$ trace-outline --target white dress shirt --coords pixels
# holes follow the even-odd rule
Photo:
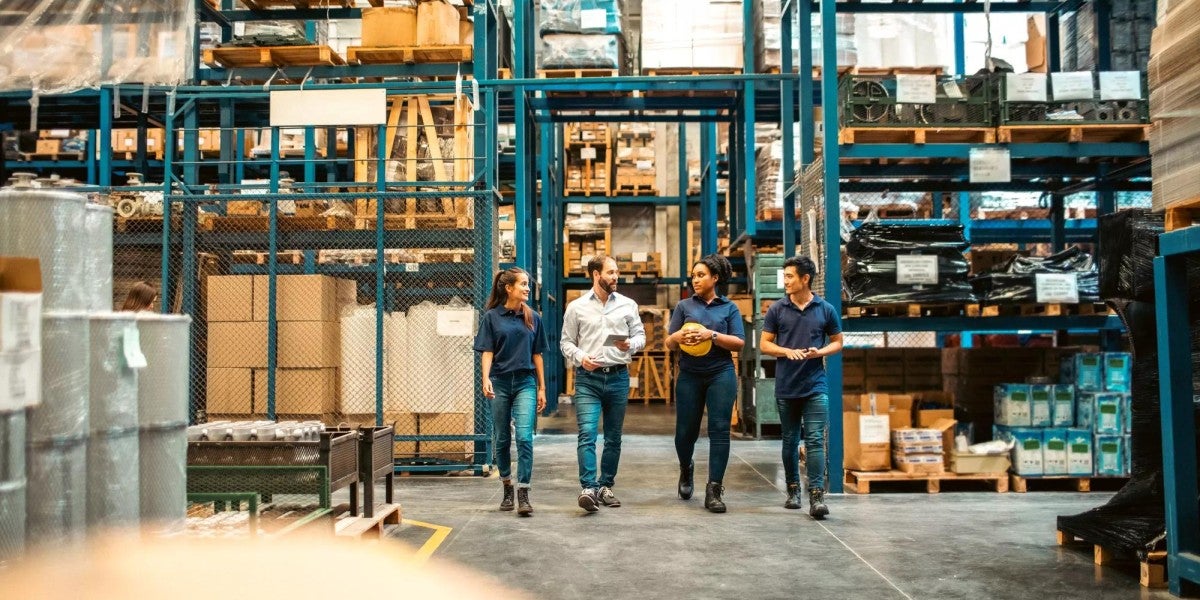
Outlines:
[[[582,367],[583,360],[588,357],[603,366],[628,365],[633,355],[645,347],[645,333],[636,302],[616,292],[610,294],[607,302],[601,303],[594,290],[590,290],[569,304],[564,315],[560,346],[563,356],[575,367]],[[604,344],[610,335],[626,335],[630,347],[627,352]]]

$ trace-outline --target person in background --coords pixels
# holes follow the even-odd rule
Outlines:
[[[147,282],[143,281],[139,281],[132,286],[128,293],[120,311],[145,311],[150,310],[157,298],[157,290]]]
[[[676,383],[677,413],[675,444],[680,466],[678,493],[681,498],[690,500],[694,489],[692,457],[706,406],[708,413],[709,458],[705,502],[705,508],[715,513],[725,513],[723,478],[729,458],[731,420],[737,389],[732,353],[741,350],[745,343],[742,316],[736,305],[717,291],[727,287],[733,268],[724,256],[711,254],[694,263],[691,275],[693,294],[676,305],[668,329],[667,347],[672,350],[682,349]]]
[[[824,519],[830,513],[824,501],[826,468],[825,462],[828,408],[828,390],[823,359],[842,350],[843,338],[839,316],[830,304],[812,292],[811,285],[816,272],[816,265],[809,257],[792,257],[785,260],[783,279],[786,296],[770,306],[765,317],[760,346],[763,353],[777,358],[775,378],[775,393],[782,429],[782,456],[788,495],[784,508],[801,509],[798,448],[802,434],[806,452],[805,460],[810,505],[809,514],[815,519]]]
[[[592,258],[586,267],[594,284],[590,290],[569,304],[564,315],[560,349],[567,362],[576,369],[574,399],[579,430],[577,452],[581,491],[578,500],[579,506],[589,512],[596,512],[600,504],[618,508],[621,504],[613,492],[621,451],[622,432],[630,388],[628,367],[633,355],[645,347],[645,333],[636,302],[616,292],[619,275],[617,261],[601,254]],[[595,447],[601,413],[604,421],[604,446],[598,479]]]
[[[482,392],[492,405],[496,461],[503,486],[503,496],[499,510],[512,511],[514,507],[514,490],[511,479],[512,426],[515,426],[517,451],[517,512],[519,516],[530,516],[534,511],[528,498],[533,465],[533,435],[537,412],[544,408],[546,401],[543,355],[546,345],[541,318],[527,304],[530,294],[530,277],[520,267],[497,272],[474,345],[474,350],[481,353]]]

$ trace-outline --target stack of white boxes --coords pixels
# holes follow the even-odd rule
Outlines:
[[[994,438],[1015,441],[1012,459],[1014,472],[1023,476],[1124,476],[1129,474],[1128,449],[1130,445],[1129,426],[1131,356],[1126,353],[1081,353],[1063,359],[1060,384],[1006,384],[996,386],[994,395],[995,423]]]
[[[641,65],[643,69],[668,68],[743,68],[744,40],[743,0],[704,0],[685,2],[674,0],[642,0],[642,13]]]

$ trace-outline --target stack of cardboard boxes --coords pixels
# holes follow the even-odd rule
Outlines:
[[[1061,384],[1005,384],[995,386],[994,400],[996,419],[994,438],[1014,441],[1013,457],[1014,471],[1021,476],[1123,476],[1129,474],[1130,420],[1130,384],[1131,356],[1125,353],[1082,353],[1063,359]]]
[[[36,258],[0,257],[0,349],[0,413],[16,412],[40,404],[42,375],[41,360],[42,285],[40,263]],[[12,443],[25,443],[21,440],[8,440]]]
[[[339,287],[343,288],[343,298],[354,282],[320,275],[284,275],[277,278],[276,295],[277,343],[277,369],[275,375],[275,412],[279,415],[314,416],[332,414],[337,406],[340,329],[338,319]],[[265,415],[267,411],[267,318],[269,301],[268,278],[262,275],[210,276],[207,280],[207,414],[224,416]]]
[[[845,396],[843,402],[844,463],[847,469],[858,471],[885,471],[893,468],[910,473],[941,473],[944,469],[946,453],[952,448],[956,422],[951,409],[921,409],[914,395],[871,393],[857,396]]]
[[[623,123],[618,126],[616,145],[616,156],[615,165],[616,189],[618,193],[631,191],[652,194],[656,193],[656,182],[657,174],[655,156],[655,139],[653,125],[643,123]]]
[[[568,128],[565,142],[566,176],[564,192],[568,194],[597,195],[606,196],[611,195],[611,168],[613,163],[611,129],[608,125],[600,123],[580,123]]]
[[[1049,377],[1053,381],[1057,380],[1061,358],[1078,352],[1079,348],[947,348],[942,354],[943,390],[952,397],[954,406],[961,409],[960,416],[973,425],[977,440],[980,433],[990,432],[995,424],[993,394],[995,386],[1016,381],[1024,381],[1031,377]]]
[[[850,348],[843,351],[844,391],[853,394],[874,392],[897,393],[916,393],[943,389],[941,349],[935,348]]]

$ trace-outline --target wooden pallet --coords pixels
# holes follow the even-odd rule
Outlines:
[[[1066,304],[1044,303],[1023,303],[1021,304],[986,305],[969,305],[966,316],[979,317],[1006,316],[1051,316],[1074,315],[1104,315],[1109,313],[1109,308],[1103,303]]]
[[[965,474],[947,473],[928,474],[924,473],[907,473],[900,471],[863,472],[846,470],[844,480],[845,489],[854,493],[863,494],[869,494],[871,483],[888,483],[922,481],[926,483],[926,491],[931,494],[940,493],[941,482],[952,481],[980,481],[989,483],[996,493],[1006,493],[1009,488],[1008,473]]]
[[[614,69],[579,68],[581,69],[541,69],[536,71],[537,78],[558,79],[566,78],[571,79],[603,77],[615,77],[619,75],[619,70]]]
[[[406,64],[429,63],[449,63],[470,62],[473,58],[473,45],[454,45],[452,46],[407,46],[381,47],[351,46],[346,49],[346,61],[351,64]]]
[[[996,129],[987,127],[846,127],[839,130],[839,144],[872,143],[908,143],[915,144],[938,143],[996,143]]]
[[[1139,569],[1139,580],[1142,587],[1153,589],[1167,588],[1166,565],[1167,552],[1163,551],[1147,552],[1144,558],[1138,557]],[[1097,544],[1092,544],[1067,532],[1059,530],[1056,534],[1057,545],[1065,547],[1072,546],[1093,545],[1093,560],[1095,565],[1102,566],[1111,564],[1119,553]]]
[[[736,75],[741,74],[743,70],[740,68],[718,67],[657,67],[653,68],[643,68],[641,73],[645,76],[656,77],[704,76],[707,75]]]
[[[278,216],[277,228],[280,231],[323,231],[346,230],[351,229],[351,220],[345,217],[328,216],[306,217]],[[269,230],[269,216],[214,216],[210,220],[201,222],[201,230],[215,232],[264,232]]]
[[[1011,488],[1015,493],[1027,493],[1030,481],[1037,482],[1053,482],[1069,484],[1079,493],[1087,493],[1091,491],[1092,482],[1096,480],[1113,481],[1126,481],[1128,477],[1094,476],[1066,476],[1060,475],[1025,477],[1015,474],[1010,474]],[[1034,483],[1035,487],[1041,483]]]
[[[265,10],[273,8],[320,9],[335,7],[344,8],[351,8],[355,5],[353,0],[241,0],[250,10]],[[383,6],[383,0],[369,0],[371,6]],[[209,0],[214,2],[217,0]]]
[[[83,161],[85,154],[84,152],[18,152],[19,160],[24,162],[39,160],[62,161],[70,160],[73,161]]]
[[[244,264],[266,265],[269,260],[269,252],[245,250],[236,250],[231,252],[231,263]],[[294,250],[290,251],[278,251],[276,254],[276,260],[277,264],[285,264],[300,265],[304,263],[304,252],[299,250]]]
[[[1173,203],[1165,209],[1164,220],[1164,229],[1168,232],[1177,230],[1192,226],[1194,221],[1200,221],[1200,196],[1199,196],[1182,201]]]
[[[564,188],[564,194],[567,196],[611,196],[611,191],[603,186],[592,186],[584,188],[574,187],[568,187]]]
[[[854,75],[879,77],[892,76],[904,74],[919,75],[934,75],[939,76],[944,73],[944,67],[940,66],[875,67],[863,66],[853,66],[848,69],[849,73]],[[839,74],[843,70],[839,68]]]
[[[865,317],[911,317],[934,316],[958,316],[966,313],[968,305],[949,303],[951,304],[934,304],[901,303],[892,304],[865,306],[852,306],[846,308],[846,316],[854,318]]]
[[[508,68],[501,68],[497,69],[497,79],[513,79],[512,70]]]
[[[1045,125],[1017,125],[999,126],[997,139],[998,143],[1047,143],[1051,142],[1084,143],[1142,142],[1148,141],[1150,125],[1140,124],[1090,124],[1086,125],[1049,124]]]
[[[203,62],[209,66],[230,68],[249,67],[267,67],[345,65],[345,61],[329,45],[306,45],[302,46],[259,47],[231,47],[207,49],[203,51]]]
[[[657,189],[654,185],[648,184],[640,184],[618,181],[614,190],[614,195],[619,196],[657,196]]]
[[[334,521],[335,536],[357,539],[372,538],[381,539],[386,536],[386,525],[400,525],[402,518],[401,504],[376,504],[372,517],[358,516],[351,516],[348,512],[341,515]]]
[[[461,215],[448,215],[440,213],[419,213],[415,214],[385,214],[384,230],[439,229],[469,229],[473,227],[473,221],[469,216]],[[376,230],[377,216],[356,216],[354,220],[354,228],[360,230]]]
[[[137,151],[121,151],[113,153],[113,159],[120,160],[132,161],[137,159]],[[147,150],[144,157],[148,160],[162,160],[164,156],[163,150]]]

